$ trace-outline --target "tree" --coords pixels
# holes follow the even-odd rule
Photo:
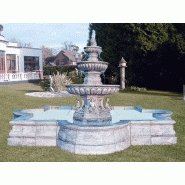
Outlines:
[[[14,38],[13,38],[8,41],[16,43],[18,44],[18,47],[24,47],[28,48],[32,47],[32,46],[31,42],[25,43],[24,43],[21,41]]]
[[[79,51],[79,47],[75,45],[71,45],[73,51],[79,52],[77,51]]]
[[[96,30],[96,40],[98,45],[101,46],[103,51],[101,55],[101,58],[106,61],[109,62],[109,66],[105,74],[110,77],[112,76],[119,77],[119,72],[118,63],[122,57],[127,61],[126,78],[128,85],[144,86],[152,88],[167,89],[178,89],[180,84],[180,79],[185,79],[183,75],[184,57],[184,28],[184,24],[149,23],[141,23],[135,24],[129,23],[125,24],[99,23],[94,23],[89,25],[89,36],[88,45],[92,34],[92,30]]]
[[[72,42],[65,41],[62,43],[63,47],[62,49],[64,50],[75,51],[77,51],[75,52],[79,51],[79,47],[73,44]]]
[[[42,49],[42,54],[43,62],[45,62],[46,58],[52,57],[53,56],[53,52],[51,48],[45,47],[43,44]]]
[[[64,50],[75,51],[77,51],[75,52],[79,51],[79,47],[73,44],[72,42],[65,41],[62,43],[63,47],[62,49]]]
[[[65,50],[71,50],[72,46],[71,48],[72,42],[69,43],[68,41],[65,41],[62,43],[63,47],[62,49]]]

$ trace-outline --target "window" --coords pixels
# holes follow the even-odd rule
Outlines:
[[[17,67],[19,73],[19,56],[17,56]]]
[[[0,70],[5,70],[5,52],[0,50]]]
[[[35,70],[39,70],[39,57],[33,56],[34,57],[30,56],[24,56],[24,68],[25,72],[34,71]]]
[[[16,70],[16,55],[14,54],[8,54],[6,55],[7,59],[6,57],[7,65],[7,69],[10,70]]]

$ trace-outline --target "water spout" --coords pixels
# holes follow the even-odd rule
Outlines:
[[[91,46],[97,46],[97,44],[95,38],[95,30],[92,31]]]
[[[102,71],[102,75],[103,79],[102,78],[104,84],[105,82],[105,73],[106,72]]]
[[[92,33],[92,39],[95,39],[95,30],[93,30]]]

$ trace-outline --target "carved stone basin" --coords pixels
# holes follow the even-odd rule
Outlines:
[[[105,72],[108,66],[108,64],[109,63],[100,61],[96,62],[88,61],[83,61],[85,62],[81,62],[77,63],[78,69],[85,72],[88,71],[94,71]]]
[[[98,54],[102,49],[102,47],[98,46],[96,46],[96,41],[95,40],[91,40],[91,46],[85,47],[84,46],[84,50],[86,53],[95,54],[93,53]]]
[[[73,85],[68,85],[66,86],[67,90],[70,94],[80,95],[84,96],[82,95],[111,95],[115,94],[119,91],[119,87],[121,86],[117,85],[92,85],[94,86],[87,84],[71,84]]]

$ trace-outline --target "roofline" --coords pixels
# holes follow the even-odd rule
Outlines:
[[[24,48],[28,49],[32,49],[41,50],[43,49],[37,48],[28,47],[24,47],[12,46],[6,46],[8,47],[17,48],[21,48],[26,49]]]
[[[2,40],[0,40],[0,42],[3,42],[8,43],[8,41]],[[2,36],[1,34],[0,36]],[[4,37],[4,36],[3,35],[3,37]]]

